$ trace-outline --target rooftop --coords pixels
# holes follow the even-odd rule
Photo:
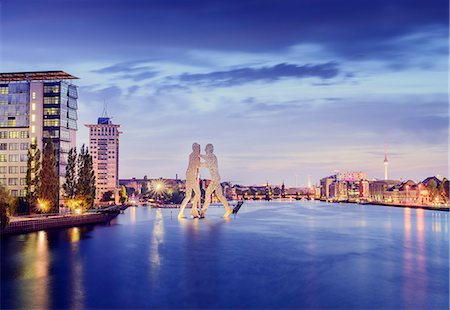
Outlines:
[[[63,71],[38,71],[34,72],[16,72],[0,73],[0,81],[4,81],[8,82],[15,81],[24,81],[47,80],[59,80],[74,79],[78,79],[78,78]]]

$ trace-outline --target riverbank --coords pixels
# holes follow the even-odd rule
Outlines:
[[[6,228],[0,230],[0,234],[2,235],[27,233],[42,230],[80,226],[92,224],[96,224],[107,223],[116,217],[120,212],[122,208],[108,209],[95,212],[87,212],[83,214],[60,214],[48,216],[32,217],[12,217],[10,222]]]
[[[355,201],[342,200],[340,201],[333,201],[322,199],[320,199],[320,201],[333,203],[349,203],[356,204],[354,203],[365,205],[369,205],[384,206],[402,208],[423,209],[427,210],[440,211],[448,212],[450,211],[450,207],[446,206],[438,206],[416,205],[412,205],[408,204],[408,205],[397,203],[375,202],[371,202],[359,203]]]

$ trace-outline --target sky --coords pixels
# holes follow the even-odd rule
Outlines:
[[[121,124],[120,151],[120,177],[184,177],[192,142],[214,144],[222,179],[241,184],[285,183],[289,186],[305,186],[309,175],[313,183],[335,171],[366,171],[369,178],[383,178],[384,152],[389,156],[389,178],[421,180],[430,175],[448,175],[449,110],[448,81],[449,9],[447,0],[298,0],[294,1],[272,0],[209,1],[151,0],[0,0],[0,72],[62,70],[79,77],[79,119],[78,144],[88,143],[87,123],[95,123],[105,106],[114,123]],[[202,171],[202,177],[208,177],[207,171]]]

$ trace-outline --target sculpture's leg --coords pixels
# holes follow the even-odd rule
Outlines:
[[[222,188],[219,183],[219,185],[216,190],[215,193],[219,200],[224,206],[226,210],[226,212],[223,217],[226,218],[228,218],[230,214],[231,214],[233,210],[229,205],[224,195],[223,194]]]
[[[204,217],[207,210],[211,202],[211,196],[214,190],[215,185],[211,183],[208,187],[205,194],[205,201],[202,209],[201,210],[201,217]]]
[[[200,217],[199,213],[198,212],[197,206],[200,202],[201,197],[201,193],[200,188],[197,181],[197,186],[194,186],[193,189],[194,193],[194,197],[192,201],[191,215],[194,217]]]
[[[180,212],[179,210],[178,218],[186,218],[186,216],[184,214],[184,210],[187,204],[191,198],[192,194],[192,188],[189,186],[187,186],[186,189],[186,195],[180,207]]]

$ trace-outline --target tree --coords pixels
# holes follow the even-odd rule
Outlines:
[[[436,196],[438,193],[437,182],[435,180],[431,179],[427,184],[426,186],[429,192],[430,201],[433,202],[435,201]]]
[[[26,185],[25,189],[26,193],[26,201],[29,207],[36,205],[37,195],[37,191],[39,187],[39,180],[40,168],[41,164],[40,159],[41,153],[39,149],[28,148],[27,162]]]
[[[143,179],[143,181],[141,185],[142,185],[141,188],[141,194],[144,195],[145,195],[149,193],[148,180],[147,176],[145,175]]]
[[[6,188],[1,185],[0,186],[0,224],[2,229],[6,227],[9,223],[10,214],[11,212],[12,198],[9,193],[9,192]]]
[[[92,156],[89,154],[89,150],[83,144],[80,150],[77,161],[77,166],[78,176],[76,184],[76,194],[77,198],[83,201],[82,205],[82,209],[86,210],[92,208],[94,202],[96,189],[95,186],[95,176],[93,168]]]
[[[127,195],[125,186],[122,185],[119,192],[119,201],[122,205],[126,203],[128,201],[128,197]]]
[[[59,179],[56,168],[56,154],[52,140],[45,144],[42,161],[42,167],[39,173],[39,184],[37,194],[39,205],[42,212],[51,212],[55,213],[59,211],[58,207],[59,187]]]
[[[449,189],[450,183],[448,179],[446,178],[444,178],[442,182],[443,191],[442,193],[445,203],[448,203],[449,201]]]
[[[68,157],[68,163],[66,169],[66,173],[65,182],[63,185],[63,189],[65,193],[65,197],[69,199],[72,199],[76,197],[77,185],[77,157],[76,148],[72,148],[69,152]]]
[[[184,192],[180,191],[179,188],[177,188],[170,193],[169,202],[176,204],[179,204],[184,200],[185,196]]]

